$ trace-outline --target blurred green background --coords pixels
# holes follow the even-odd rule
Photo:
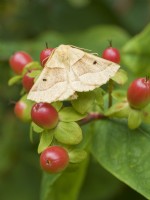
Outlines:
[[[120,49],[129,39],[141,31],[150,22],[150,1],[148,0],[68,0],[5,0],[1,0],[0,3],[0,120],[1,124],[0,129],[0,200],[39,200],[41,176],[41,171],[39,167],[39,162],[37,152],[37,143],[31,144],[29,140],[29,124],[24,124],[15,117],[13,112],[14,102],[20,98],[20,86],[8,87],[7,81],[12,75],[8,62],[10,55],[14,52],[20,50],[24,50],[31,54],[34,59],[39,61],[39,53],[45,46],[46,41],[50,47],[55,47],[62,43],[67,43],[90,49],[95,52],[101,53],[104,48],[108,46],[108,40],[112,38],[114,46]],[[130,199],[142,200],[146,199],[116,179],[93,161],[90,162],[94,163],[89,165],[89,172],[85,180],[79,199],[84,200],[109,200]]]

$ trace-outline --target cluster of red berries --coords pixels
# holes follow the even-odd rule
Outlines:
[[[137,109],[141,109],[143,108],[150,103],[150,81],[149,77],[140,77],[133,81],[128,88],[127,93],[127,99],[131,107]],[[120,54],[118,50],[119,49],[114,48],[110,46],[103,51],[102,56],[103,58],[111,61],[116,63],[120,63]]]
[[[43,151],[40,156],[40,160],[41,168],[47,172],[54,173],[59,172],[63,170],[68,166],[69,162],[69,155],[67,151],[63,146],[50,146]],[[58,113],[56,109],[52,105],[48,103],[34,103],[34,105],[32,101],[31,108],[29,109],[30,113],[30,117],[33,122],[40,127],[44,129],[52,129],[56,127],[58,123],[59,119]],[[129,103],[131,107],[137,109],[141,109],[147,105],[150,101],[150,80],[147,76],[146,78],[139,78],[133,81],[129,87],[127,93],[127,98]],[[27,94],[32,87],[34,83],[34,77],[30,76],[30,74],[32,71],[37,69],[29,69],[24,75],[23,72],[24,70],[29,63],[34,62],[30,55],[23,51],[19,51],[11,56],[9,62],[12,69],[17,75],[22,75],[22,85]],[[120,55],[119,50],[110,46],[103,51],[102,58],[103,58],[116,63],[120,63]],[[26,115],[27,105],[26,100],[22,99],[17,102],[15,106],[14,111],[17,117],[21,119],[28,118]],[[42,67],[43,67],[50,56],[54,50],[54,48],[45,48],[40,54],[40,60]]]
[[[52,173],[57,173],[63,170],[68,166],[69,160],[69,156],[67,151],[64,147],[58,146],[54,145],[56,146],[51,146],[47,148],[41,153],[40,158],[40,164],[42,169],[47,172]],[[32,104],[31,113],[31,120],[36,124],[44,129],[50,129],[55,128],[59,120],[58,113],[56,110],[51,104],[47,103],[41,103],[43,102],[39,103]],[[33,60],[29,54],[23,51],[18,51],[10,57],[9,62],[10,65],[15,74],[21,75],[22,74],[24,69],[27,65],[28,64],[32,62]],[[21,99],[15,104],[14,111],[17,117],[25,121],[26,121],[27,117],[26,116],[26,112],[28,105],[24,99]],[[34,83],[34,78],[30,76],[30,72],[31,74],[32,70],[27,71],[22,77],[22,85],[26,92],[28,93]],[[43,68],[50,55],[54,49],[52,48],[45,48],[40,54],[40,61]],[[32,69],[35,70],[37,69]]]

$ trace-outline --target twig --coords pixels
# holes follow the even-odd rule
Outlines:
[[[83,119],[78,122],[80,126],[81,125],[84,125],[92,121],[106,118],[106,116],[104,116],[104,115],[100,113],[93,112],[91,113],[90,113]]]

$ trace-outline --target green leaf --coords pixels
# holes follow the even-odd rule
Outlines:
[[[75,122],[59,122],[57,126],[54,130],[54,135],[57,140],[62,143],[70,145],[74,145],[80,143],[82,139],[82,131],[79,125]]]
[[[73,170],[69,169],[64,171],[61,175],[57,174],[58,175],[45,175],[44,179],[43,180],[42,187],[41,200],[77,200],[79,195],[80,190],[82,186],[83,182],[86,172],[88,161],[88,159],[85,160],[85,161],[80,164]]]
[[[79,144],[74,147],[77,149],[85,149],[87,152],[90,145],[93,134],[94,128],[94,120],[93,122],[89,123],[86,124],[81,126],[82,130],[82,135],[83,139],[82,140]]]
[[[56,110],[59,111],[63,105],[64,104],[60,101],[55,102],[51,103],[52,106],[55,107]]]
[[[59,200],[77,200],[78,198],[79,193],[83,183],[86,172],[88,161],[88,159],[85,160],[85,161],[78,165],[78,167],[71,172],[72,171],[67,170],[63,173],[59,180],[57,182],[56,181],[54,186],[55,188],[55,197]],[[58,194],[58,190],[60,191]],[[68,189],[69,187],[69,191]]]
[[[117,103],[110,107],[104,114],[106,116],[111,117],[126,118],[128,117],[130,110],[130,108],[128,102],[120,102],[118,103]]]
[[[41,64],[40,66],[39,62],[34,61],[29,63],[24,67],[22,74],[23,74],[23,75],[27,73],[29,70],[33,70],[34,69],[40,72],[42,69]]]
[[[49,174],[44,172],[43,175],[42,179],[41,188],[40,200],[47,200],[51,199],[52,200],[56,200],[53,198],[52,197],[51,193],[54,188],[53,187],[54,184],[61,175],[60,173],[56,174]]]
[[[70,163],[79,163],[86,159],[87,157],[87,152],[85,150],[79,149],[74,149],[70,151],[69,154],[69,159]]]
[[[121,101],[126,100],[127,92],[127,91],[119,89],[115,90],[113,90],[112,95],[113,98],[117,100],[123,100]]]
[[[34,78],[40,75],[41,71],[42,70],[32,70],[29,74],[28,76],[32,78]]]
[[[119,69],[116,73],[114,77],[112,77],[112,80],[117,83],[123,85],[121,84],[125,84],[126,83],[128,79],[127,72],[122,69]]]
[[[72,43],[78,46],[83,48],[92,50],[92,52],[95,52],[100,54],[100,56],[102,52],[108,45],[108,40],[112,40],[113,42],[113,46],[114,46],[119,49],[128,41],[130,37],[128,33],[119,27],[111,25],[102,25],[98,26],[94,26],[91,28],[85,31],[81,32],[80,31],[77,38],[77,33],[74,33],[75,37],[72,39],[74,39]]]
[[[46,130],[41,133],[40,141],[38,147],[38,153],[40,153],[46,149],[51,143],[53,139],[53,128],[52,130],[46,131]]]
[[[126,43],[122,50],[122,60],[125,65],[126,66],[133,72],[140,75],[141,76],[146,75],[150,73],[150,44],[150,36],[149,38],[150,32],[150,23],[143,31],[134,37]]]
[[[25,103],[26,108],[23,113],[23,114],[22,118],[20,118],[22,121],[27,122],[31,121],[31,110],[34,104],[34,102],[30,100],[27,99],[27,94],[23,95],[19,101],[23,103],[24,105]]]
[[[91,149],[93,155],[99,163],[101,165],[107,170],[119,179],[144,196],[148,199],[150,199],[150,180],[149,182],[150,172],[149,170],[150,166],[150,147],[149,143],[150,139],[150,126],[143,125],[139,128],[135,130],[131,130],[129,129],[125,120],[101,120],[95,124],[95,131],[92,142]]]
[[[82,119],[87,116],[85,115],[87,114],[81,114],[75,111],[73,107],[64,107],[64,108],[60,110],[59,115],[59,116],[60,121],[68,122],[77,121]]]
[[[95,95],[94,95],[93,91],[90,92],[78,93],[78,98],[72,101],[71,102],[74,109],[78,112],[82,114],[83,114],[89,111],[92,107],[93,103],[95,99]]]
[[[33,123],[35,122],[31,122],[30,127],[29,134],[29,138],[32,144],[33,143],[35,139],[36,142],[36,135],[39,140],[39,135],[36,134],[38,133],[43,134],[41,133],[45,130],[44,129],[40,129],[40,127],[39,127],[35,124]],[[35,131],[36,130],[38,131]]]
[[[142,114],[140,110],[130,109],[129,115],[128,118],[128,127],[131,129],[135,129],[140,126],[140,125],[142,122]]]
[[[105,92],[103,92],[105,91],[101,89],[103,88],[95,88],[97,89],[93,90],[93,92],[95,96],[96,103],[101,107],[103,107],[104,101],[103,96]]]
[[[33,122],[31,123],[32,129],[35,131],[33,132],[39,133],[43,132],[44,129],[40,127]]]
[[[149,105],[145,107],[142,111],[142,120],[145,124],[146,123],[150,124],[150,103]]]
[[[125,195],[125,199],[123,195],[122,190],[126,186],[110,173],[107,171],[97,162],[91,157],[90,161],[84,182],[84,184],[82,187],[78,200],[109,200],[116,199],[121,191],[121,196],[119,195],[119,197],[123,200],[127,199]],[[125,189],[124,193],[128,192]],[[130,192],[129,195],[131,195]]]
[[[18,75],[16,76],[15,76],[10,79],[9,78],[8,85],[11,86],[19,82],[22,78],[22,76]]]

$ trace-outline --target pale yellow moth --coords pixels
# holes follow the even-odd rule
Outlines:
[[[33,86],[30,91],[27,98],[36,102],[47,102],[49,103],[57,101],[61,101],[69,99],[73,99],[77,98],[76,92],[84,92],[92,90],[106,83],[109,79],[115,75],[120,66],[117,64],[106,60],[92,54],[84,51],[79,48],[73,46],[67,45],[61,45],[56,48],[48,59],[43,70]]]

